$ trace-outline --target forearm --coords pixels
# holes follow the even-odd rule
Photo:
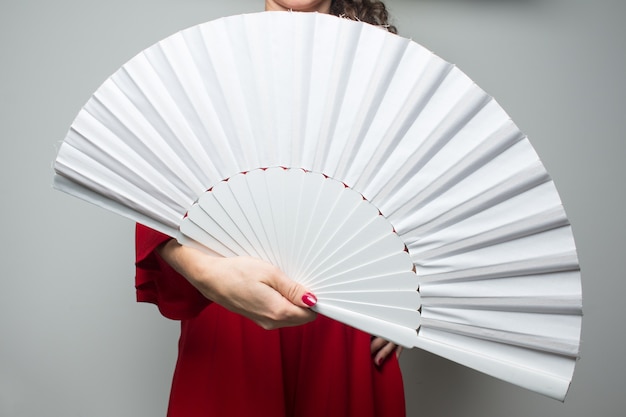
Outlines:
[[[175,239],[171,239],[157,248],[158,254],[175,270],[184,277],[195,287],[203,293],[208,298],[212,298],[206,293],[218,277],[218,264],[223,258],[212,256],[195,249],[180,245]]]

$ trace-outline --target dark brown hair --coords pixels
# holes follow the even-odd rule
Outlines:
[[[330,11],[331,14],[380,26],[392,33],[397,33],[397,28],[389,23],[389,14],[383,2],[379,0],[332,0]]]

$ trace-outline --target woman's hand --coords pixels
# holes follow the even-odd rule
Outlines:
[[[372,337],[370,348],[373,359],[376,366],[381,366],[388,356],[393,353],[398,357],[399,357],[402,351],[402,347],[395,344],[379,337]]]
[[[315,320],[316,314],[308,308],[315,304],[316,300],[304,287],[287,277],[281,270],[262,260],[250,257],[240,257],[226,258],[210,255],[195,249],[178,244],[175,240],[170,240],[158,250],[163,259],[182,275],[207,298],[234,312],[249,318],[265,329],[272,329],[303,324]]]

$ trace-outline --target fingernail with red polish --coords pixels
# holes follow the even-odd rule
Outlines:
[[[317,302],[317,298],[311,293],[307,292],[302,296],[302,300],[306,305],[310,307],[314,306]]]

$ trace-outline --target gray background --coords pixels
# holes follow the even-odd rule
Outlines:
[[[52,165],[57,146],[79,109],[102,81],[134,54],[177,30],[222,16],[263,10],[262,0],[107,0],[0,1],[0,120],[2,147],[0,154],[1,213],[0,342],[0,416],[164,416],[177,342],[178,324],[161,318],[153,306],[135,304],[133,286],[133,223],[51,189]],[[626,289],[623,271],[625,222],[623,218],[626,145],[624,139],[626,57],[624,52],[626,7],[621,0],[411,1],[387,0],[402,35],[412,38],[461,68],[502,105],[531,140],[557,184],[575,232],[583,271],[585,312],[582,353],[568,398],[562,403],[526,391],[417,350],[406,352],[402,357],[409,416],[623,416],[626,409],[626,381],[623,300]]]

